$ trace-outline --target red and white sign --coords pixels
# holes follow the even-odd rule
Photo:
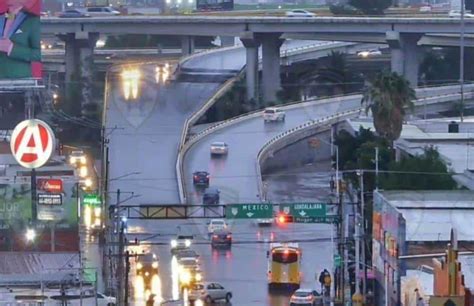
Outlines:
[[[62,193],[63,191],[63,181],[60,179],[38,179],[37,182],[37,189],[45,191],[51,193]]]
[[[43,121],[35,119],[31,119],[23,121],[16,126],[12,134],[10,144],[11,150],[13,155],[19,164],[26,168],[32,169],[41,167],[47,162],[52,155],[55,144],[55,138],[52,129]]]

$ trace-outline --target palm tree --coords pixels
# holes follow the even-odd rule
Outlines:
[[[327,62],[322,68],[318,69],[315,79],[318,83],[326,85],[323,87],[329,95],[342,94],[347,94],[350,90],[350,83],[354,81],[354,76],[352,72],[349,68],[346,58],[346,54],[336,51],[331,51],[331,54],[326,58]]]
[[[394,72],[382,72],[368,85],[364,91],[362,100],[362,104],[366,106],[366,112],[372,111],[374,126],[378,134],[391,142],[399,138],[401,134],[404,117],[406,113],[405,108],[413,109],[414,106],[412,100],[416,99],[415,91],[411,87],[409,82],[402,76]]]

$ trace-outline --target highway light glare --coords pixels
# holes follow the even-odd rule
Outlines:
[[[84,186],[88,188],[92,187],[93,183],[91,178],[86,178],[84,181]]]
[[[81,178],[85,178],[88,174],[88,170],[86,166],[81,166],[79,169],[79,175]]]
[[[100,39],[96,42],[96,47],[98,48],[102,48],[104,47],[106,42],[104,41],[106,40]]]
[[[177,246],[177,241],[175,240],[171,240],[171,246],[172,248],[176,248]]]
[[[191,241],[187,239],[186,241],[185,239],[185,245],[186,247],[190,247],[191,245]]]
[[[25,237],[26,235],[26,240],[31,242],[32,241],[35,239],[36,235],[36,233],[34,229],[27,229],[26,232]]]
[[[138,263],[137,264],[137,270],[139,270],[143,268],[143,266],[140,262]]]
[[[84,223],[87,229],[91,227],[92,219],[91,208],[89,206],[85,206],[84,211]]]
[[[137,99],[139,92],[139,83],[141,78],[141,74],[139,70],[137,69],[126,69],[121,73],[122,83],[123,94],[125,99],[127,100],[132,99]]]
[[[96,207],[95,209],[94,207],[94,215],[96,218],[100,218],[101,216],[101,209],[100,207]]]
[[[158,262],[153,262],[152,264],[152,268],[157,269],[158,267]]]
[[[194,305],[197,306],[204,306],[204,304],[202,300],[199,299],[195,301]]]

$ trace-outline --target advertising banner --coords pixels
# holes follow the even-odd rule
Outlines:
[[[40,24],[41,0],[0,0],[0,80],[10,80],[30,78],[41,78],[42,69],[41,60],[41,47]]]

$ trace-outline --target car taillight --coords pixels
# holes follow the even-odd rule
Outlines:
[[[211,177],[208,175],[205,177],[209,179]]]
[[[196,179],[199,177],[196,175],[193,177]]]
[[[218,238],[218,235],[213,235],[213,238],[216,239]]]
[[[227,239],[232,239],[232,236],[231,235],[227,235]]]

